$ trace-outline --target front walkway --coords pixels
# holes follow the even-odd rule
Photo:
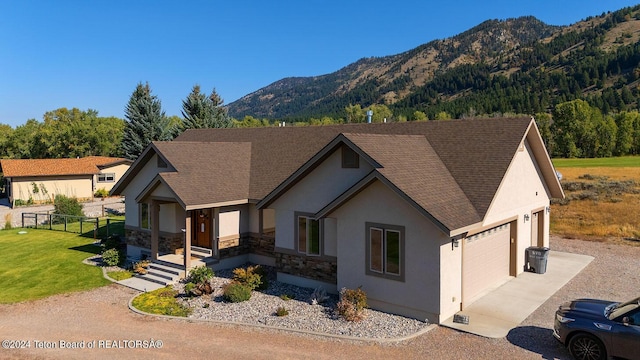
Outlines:
[[[545,275],[526,272],[519,275],[474,302],[458,314],[468,316],[469,324],[454,323],[452,317],[444,321],[441,325],[462,331],[490,338],[504,338],[510,330],[516,327],[548,299],[587,266],[594,258],[590,256],[563,252],[550,251]]]

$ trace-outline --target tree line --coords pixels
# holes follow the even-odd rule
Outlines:
[[[240,120],[229,117],[220,96],[214,90],[209,94],[204,93],[197,84],[182,102],[181,116],[166,116],[157,97],[153,95],[149,83],[136,86],[125,108],[125,120],[114,117],[99,117],[97,111],[61,108],[45,113],[41,122],[32,119],[14,129],[8,125],[0,124],[0,158],[61,158],[82,157],[91,155],[121,157],[135,160],[151,141],[171,140],[187,129],[206,128],[323,125],[366,122],[366,111],[373,111],[371,122],[446,120],[457,117],[445,111],[430,113],[416,110],[408,115],[394,113],[393,108],[381,103],[363,107],[359,104],[351,104],[345,107],[339,117],[326,116],[315,118],[292,118],[276,120],[246,116]],[[585,100],[576,99],[556,105],[551,113],[541,112],[536,114],[535,119],[548,151],[554,157],[602,157],[632,155],[640,155],[640,113],[636,110],[605,113],[598,107]],[[471,110],[458,117],[488,116]],[[491,116],[515,116],[515,113],[495,114]]]

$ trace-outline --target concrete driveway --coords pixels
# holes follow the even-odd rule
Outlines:
[[[490,338],[503,338],[513,329],[519,326],[525,319],[586,267],[595,258],[591,256],[562,252],[550,251],[545,274],[539,274],[526,272],[521,274],[480,298],[458,314],[468,316],[469,324],[455,323],[452,317],[446,320],[442,325],[462,331]]]

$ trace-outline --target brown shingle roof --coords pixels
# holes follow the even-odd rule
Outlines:
[[[413,200],[419,206],[449,229],[457,229],[482,220],[472,204],[429,143],[424,135],[393,135],[371,134],[344,134],[352,143],[367,154],[381,166],[377,171],[388,180],[409,199]]]
[[[153,144],[163,156],[168,159],[177,172],[169,172],[159,173],[161,177],[180,199],[185,207],[197,204],[212,204],[249,198],[249,181],[251,153],[251,143],[235,142],[231,143],[173,142],[157,142]]]
[[[172,142],[154,143],[158,152],[170,162],[179,172],[161,174],[165,182],[170,185],[189,206],[241,199],[262,200],[340,134],[347,134],[367,152],[384,163],[384,168],[379,171],[416,202],[430,208],[443,224],[456,227],[463,223],[483,218],[512,160],[532,121],[527,118],[503,118],[373,124],[355,124],[324,126],[212,129],[187,130]],[[401,135],[420,135],[416,137],[399,138],[389,137],[378,143],[366,134]],[[114,193],[120,193],[129,181],[126,177],[135,176],[135,169],[115,186]],[[438,185],[435,189],[428,184]]]
[[[78,175],[90,175],[99,173],[99,167],[127,160],[122,158],[105,157],[99,156],[90,156],[82,158],[50,159],[4,159],[0,160],[0,166],[5,177],[49,176]]]

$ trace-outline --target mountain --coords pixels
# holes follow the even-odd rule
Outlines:
[[[559,102],[582,98],[601,108],[605,112],[637,107],[638,88],[637,79],[640,74],[640,5],[607,14],[591,17],[570,26],[550,26],[531,16],[504,20],[488,20],[456,36],[442,40],[435,40],[400,54],[382,57],[363,58],[333,73],[321,76],[285,78],[245,96],[228,105],[230,115],[240,119],[246,115],[260,118],[283,119],[305,119],[325,116],[344,117],[344,108],[351,104],[359,104],[364,107],[374,104],[387,104],[398,115],[410,117],[416,109],[427,113],[431,118],[442,110],[456,118],[471,111],[478,114],[507,113],[534,113],[546,111]]]

